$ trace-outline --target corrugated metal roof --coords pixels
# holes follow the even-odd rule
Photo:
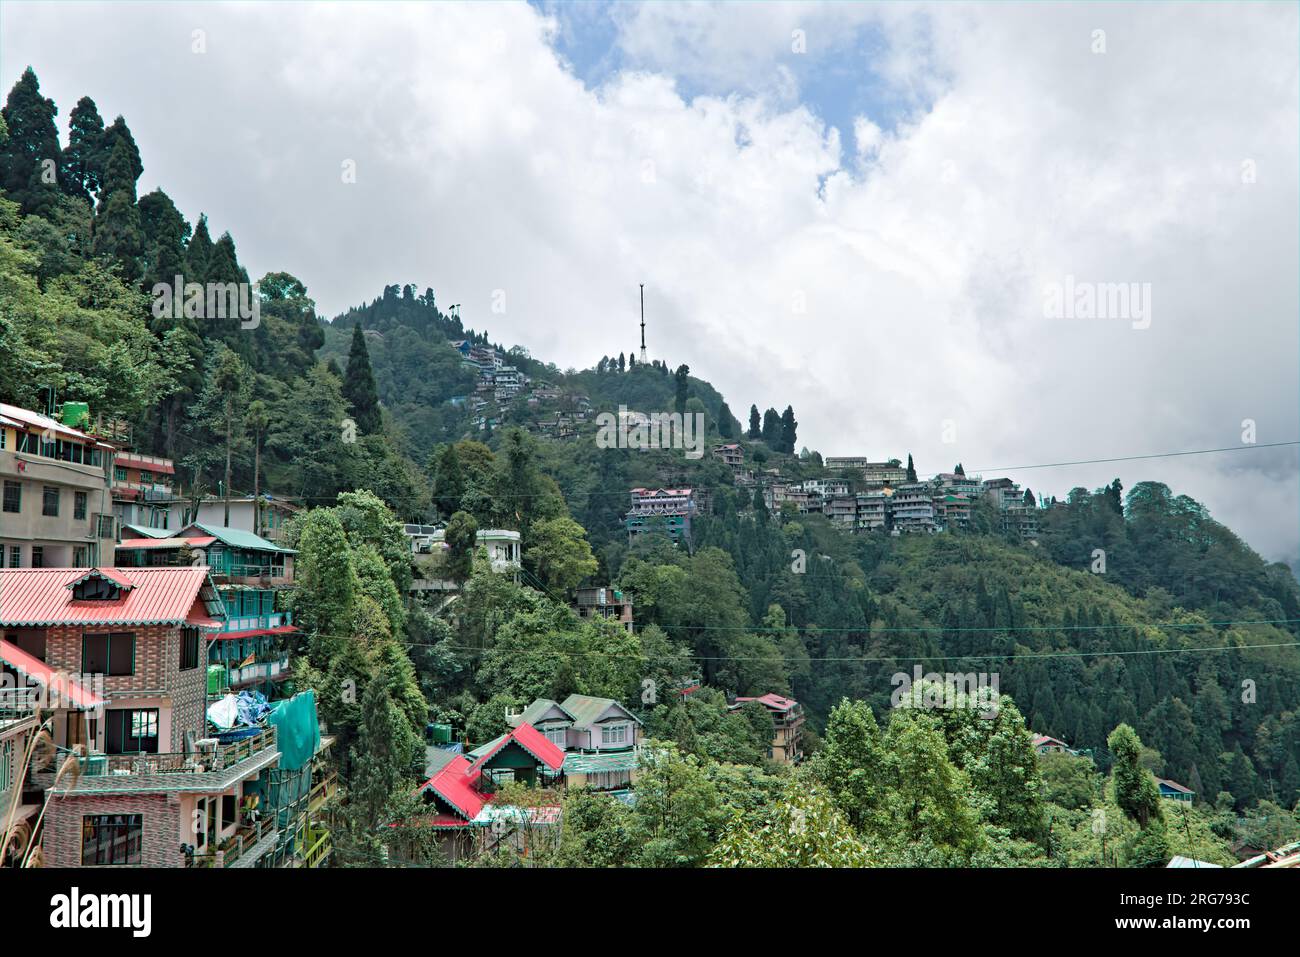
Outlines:
[[[203,628],[218,625],[204,605],[204,588],[215,599],[216,593],[204,565],[148,568],[113,568],[101,570],[105,577],[130,583],[132,587],[111,600],[76,600],[70,585],[86,576],[89,570],[82,568],[0,569],[0,626],[107,625],[192,624]]]
[[[59,675],[43,662],[8,642],[0,639],[0,661],[4,661],[43,686],[59,694],[65,694],[79,707],[90,709],[103,705],[104,701],[95,695],[70,675]]]
[[[219,540],[230,547],[251,550],[270,551],[279,553],[296,554],[295,550],[282,547],[251,532],[224,526],[209,525],[204,523],[194,522],[180,532],[181,537],[193,529],[198,529]]]

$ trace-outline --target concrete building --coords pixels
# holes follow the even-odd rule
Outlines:
[[[0,564],[11,568],[76,567],[111,561],[116,532],[109,478],[115,451],[114,446],[42,414],[0,403],[0,550]]]

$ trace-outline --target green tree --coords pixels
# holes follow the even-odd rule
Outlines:
[[[382,422],[379,407],[379,399],[365,338],[359,323],[354,325],[351,345],[342,390],[344,398],[348,401],[358,428],[362,434],[375,434],[381,430]]]
[[[547,588],[564,593],[595,573],[598,567],[582,526],[567,516],[537,522],[532,529],[532,542],[524,553],[524,559]]]
[[[762,428],[760,422],[759,412],[756,405],[751,405],[749,416],[749,421],[748,430],[746,434],[748,438],[756,440],[762,438]]]
[[[450,579],[462,583],[470,577],[478,527],[473,515],[460,511],[453,514],[447,524],[444,539],[448,548],[445,567],[445,572]]]

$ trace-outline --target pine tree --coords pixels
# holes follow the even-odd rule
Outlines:
[[[363,332],[358,322],[354,328],[346,371],[342,387],[344,398],[349,402],[358,430],[363,434],[378,434],[382,427],[377,389]]]
[[[914,465],[912,456],[909,452],[906,470],[907,474],[907,481],[910,483],[917,483],[917,474]]]
[[[796,432],[797,426],[792,407],[788,405],[781,417],[780,451],[793,455],[797,438]]]
[[[747,435],[748,438],[756,440],[762,438],[762,432],[759,412],[756,405],[751,405]]]
[[[675,390],[674,407],[676,412],[684,414],[686,410],[686,406],[688,395],[688,382],[690,370],[688,365],[682,364],[676,370],[674,374],[675,381],[674,386]]]
[[[768,408],[764,414],[761,437],[764,443],[774,451],[781,452],[781,420],[779,414],[772,408]]]
[[[723,438],[733,438],[735,435],[734,427],[736,423],[733,415],[727,403],[723,401],[720,406],[718,417],[718,427],[719,435]]]
[[[97,195],[102,185],[107,157],[104,150],[105,128],[94,101],[89,97],[82,97],[69,115],[69,143],[62,156],[62,183],[66,192],[90,200]]]
[[[0,144],[0,188],[14,201],[19,203],[23,213],[48,214],[57,203],[61,191],[57,176],[61,162],[61,152],[55,119],[57,108],[52,99],[41,96],[39,82],[30,65],[11,90],[1,113],[8,131],[8,138]]]
[[[119,264],[124,280],[133,283],[138,281],[142,273],[144,248],[144,239],[136,197],[136,179],[131,155],[125,141],[119,138],[115,143],[106,165],[100,199],[94,222],[94,236],[92,249],[95,256],[108,258]]]

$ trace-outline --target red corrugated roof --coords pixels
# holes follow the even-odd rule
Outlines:
[[[298,629],[292,625],[284,625],[271,628],[224,632],[209,636],[209,641],[220,641],[233,640],[270,635],[297,633]]]
[[[184,538],[177,537],[167,538],[141,538],[125,539],[117,544],[117,549],[178,549],[184,544],[188,544],[192,547],[205,547],[216,541],[215,537],[209,536],[197,536]]]
[[[92,709],[103,705],[104,701],[65,675],[62,678],[43,662],[6,641],[0,640],[0,659],[47,688],[54,687],[57,693],[65,695],[81,708]]]
[[[481,811],[485,802],[484,796],[478,793],[472,786],[479,777],[479,772],[473,769],[468,759],[461,755],[457,755],[422,786],[421,791],[431,789],[445,802],[459,813],[468,821],[473,820]]]
[[[147,461],[127,456],[119,455],[114,458],[114,466],[123,467],[164,474],[175,474],[174,465]]]
[[[530,724],[522,723],[498,740],[495,746],[478,758],[474,765],[476,771],[512,741],[518,745],[530,755],[554,771],[558,771],[564,763],[564,752]]]
[[[147,568],[114,568],[98,570],[103,576],[132,585],[114,600],[78,601],[68,586],[87,575],[88,570],[75,568],[0,569],[0,625],[8,626],[192,624],[210,628],[218,624],[207,612],[200,594],[206,585],[216,597],[205,565]]]
[[[792,699],[789,699],[774,693],[769,693],[759,697],[738,697],[735,699],[736,703],[742,703],[752,701],[756,701],[772,709],[782,711],[788,710],[798,703]]]

